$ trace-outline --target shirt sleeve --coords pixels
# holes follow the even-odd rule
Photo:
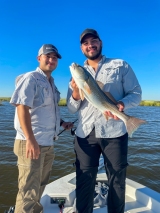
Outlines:
[[[73,89],[72,88],[70,82],[69,83],[69,84],[67,96],[67,106],[70,113],[76,113],[80,107],[81,101],[82,100],[74,100],[72,96]]]
[[[138,106],[141,101],[142,97],[142,91],[138,81],[135,74],[130,66],[126,63],[125,63],[123,75],[123,84],[124,94],[124,98],[119,101],[122,101],[124,103],[125,107],[125,109],[131,108],[137,106]]]
[[[19,104],[29,106],[31,108],[33,107],[33,103],[36,91],[36,84],[35,80],[32,75],[24,75],[24,76],[20,78],[16,78],[19,80],[17,81],[16,82],[16,87],[14,92],[11,98],[10,103],[15,106]]]

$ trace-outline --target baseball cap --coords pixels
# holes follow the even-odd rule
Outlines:
[[[90,34],[100,39],[100,38],[96,30],[92,29],[85,29],[80,36],[80,43],[82,43],[83,39],[86,35]]]
[[[43,54],[47,54],[52,52],[56,53],[57,56],[60,60],[62,58],[60,54],[59,54],[57,49],[54,45],[50,44],[46,44],[42,45],[43,46],[39,49],[38,56],[39,56]]]

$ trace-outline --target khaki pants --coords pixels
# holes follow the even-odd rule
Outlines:
[[[41,196],[43,193],[45,187],[49,180],[50,174],[51,171],[54,158],[54,151],[53,146],[40,146],[40,155],[38,159],[32,159],[26,158],[26,141],[24,140],[15,140],[14,147],[14,152],[16,156],[17,154],[18,159],[18,163],[17,161],[19,172],[18,184],[19,190],[17,195],[16,202],[15,213],[41,213],[43,212],[43,208],[41,204],[39,203]]]

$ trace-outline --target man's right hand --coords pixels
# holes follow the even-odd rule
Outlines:
[[[36,140],[34,139],[30,140],[32,139],[28,139],[26,142],[26,157],[32,159],[38,159],[40,154],[40,149],[38,144]]]

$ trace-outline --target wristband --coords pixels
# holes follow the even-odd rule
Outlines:
[[[64,122],[65,121],[61,119],[60,126],[62,126],[62,125]]]

